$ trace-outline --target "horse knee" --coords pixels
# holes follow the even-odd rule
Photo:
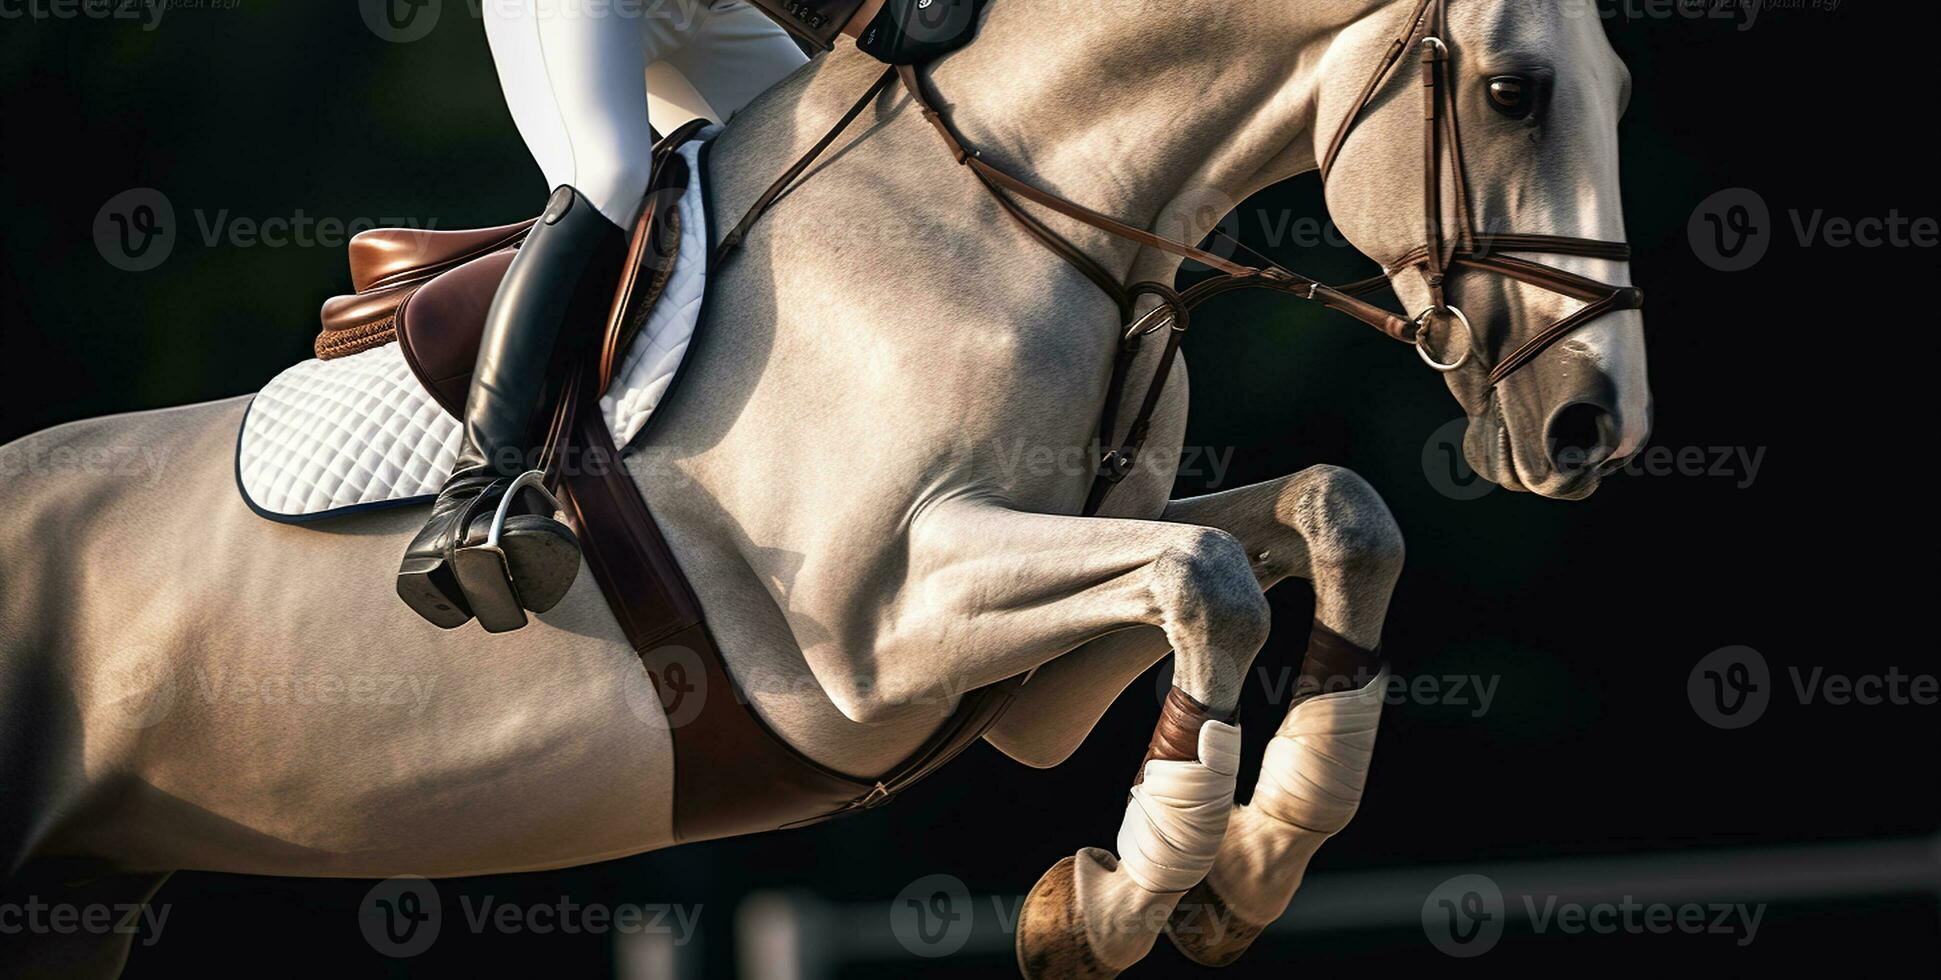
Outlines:
[[[1265,644],[1271,624],[1271,611],[1242,544],[1232,535],[1213,528],[1195,528],[1189,537],[1167,548],[1152,565],[1154,597],[1176,652],[1191,655],[1199,645],[1208,651],[1234,656],[1207,658],[1221,662],[1235,661],[1235,673],[1245,670],[1245,663]]]
[[[1296,529],[1307,543],[1312,567],[1343,574],[1391,578],[1399,574],[1406,554],[1400,527],[1378,493],[1360,475],[1339,466],[1323,465],[1302,472],[1280,504],[1279,520]]]

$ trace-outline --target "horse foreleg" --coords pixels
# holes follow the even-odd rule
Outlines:
[[[1178,899],[1205,875],[1227,827],[1238,760],[1239,729],[1230,721],[1244,676],[1269,631],[1269,612],[1245,551],[1234,537],[1216,529],[1162,522],[1081,518],[1024,513],[977,502],[955,501],[929,507],[912,523],[909,575],[869,665],[879,693],[911,692],[944,679],[961,684],[983,683],[1045,663],[1093,638],[1136,627],[1154,628],[1176,653],[1175,687],[1135,783],[1118,838],[1120,856],[1092,847],[1062,861],[1034,889],[1019,918],[1019,963],[1028,976],[1112,976],[1146,955]]]
[[[1181,952],[1204,965],[1224,966],[1243,954],[1262,930],[1286,910],[1320,844],[1345,827],[1359,805],[1382,705],[1385,674],[1344,690],[1299,699],[1288,712],[1267,751],[1252,799],[1236,808],[1210,873],[1176,907],[1166,930]],[[1315,467],[1285,481],[1175,503],[1166,518],[1226,528],[1248,543],[1266,585],[1281,573],[1311,578],[1316,595],[1316,627],[1310,649],[1351,644],[1365,651],[1378,648],[1382,624],[1403,559],[1402,539],[1391,515],[1375,491],[1353,473],[1334,467]]]
[[[1210,876],[1176,906],[1168,932],[1185,954],[1207,965],[1222,965],[1241,955],[1263,926],[1283,913],[1319,845],[1345,825],[1359,799],[1380,704],[1378,687],[1371,685],[1358,692],[1335,694],[1293,706],[1272,745],[1252,802],[1236,809]],[[1243,544],[1262,590],[1293,576],[1312,581],[1317,626],[1362,648],[1375,649],[1404,553],[1400,533],[1380,497],[1359,476],[1338,467],[1318,466],[1287,477],[1214,495],[1176,501],[1164,512],[1166,521],[1225,530]],[[1167,638],[1157,629],[1134,629],[1099,638],[1041,668],[988,739],[999,749],[1027,764],[1050,767],[1070,755],[1123,688],[1169,652]]]
[[[1371,649],[1378,644],[1392,586],[1403,561],[1401,535],[1377,494],[1356,474],[1335,466],[1316,466],[1289,476],[1218,494],[1171,502],[1163,516],[1169,522],[1220,529],[1238,540],[1249,556],[1258,584],[1263,591],[1291,577],[1310,580],[1317,597],[1315,621],[1351,642]],[[1137,627],[1096,639],[1040,667],[1013,706],[986,737],[995,747],[1021,763],[1043,768],[1060,764],[1074,752],[1123,690],[1171,650],[1163,630]]]

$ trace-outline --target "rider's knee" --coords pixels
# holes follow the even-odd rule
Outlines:
[[[614,224],[629,231],[646,194],[651,178],[650,149],[635,153],[619,153],[604,155],[598,159],[580,159],[573,181],[574,187]]]

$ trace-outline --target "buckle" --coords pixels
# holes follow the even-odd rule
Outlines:
[[[854,807],[860,809],[872,809],[888,801],[891,797],[890,789],[879,780],[868,794],[854,803]]]
[[[1099,477],[1114,485],[1122,481],[1131,473],[1135,463],[1133,457],[1118,450],[1111,450],[1104,455],[1100,462]]]

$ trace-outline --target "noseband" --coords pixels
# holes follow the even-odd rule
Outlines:
[[[1246,266],[1208,251],[1126,223],[1042,189],[982,159],[937,106],[921,76],[909,65],[889,69],[815,146],[764,193],[716,248],[715,265],[726,261],[762,216],[884,91],[899,81],[959,164],[968,167],[1005,213],[1024,231],[1066,261],[1116,301],[1125,324],[1098,432],[1102,443],[1114,439],[1125,381],[1146,338],[1166,327],[1162,356],[1123,441],[1104,453],[1083,513],[1096,514],[1110,490],[1132,471],[1194,308],[1214,296],[1242,289],[1270,289],[1327,306],[1414,346],[1427,365],[1444,374],[1461,369],[1482,345],[1465,313],[1446,301],[1446,278],[1453,268],[1493,273],[1588,304],[1498,358],[1487,374],[1493,388],[1571,332],[1611,312],[1643,308],[1643,293],[1635,287],[1613,285],[1500,253],[1521,252],[1629,261],[1627,243],[1545,235],[1476,233],[1472,219],[1446,39],[1445,0],[1420,0],[1332,139],[1320,167],[1324,184],[1343,146],[1411,48],[1420,48],[1425,98],[1425,242],[1370,279],[1334,287],[1274,265]],[[1127,285],[1089,255],[1024,209],[1019,198],[1133,243],[1195,261],[1222,273],[1181,292],[1157,281]],[[1419,268],[1431,294],[1431,305],[1413,318],[1395,314],[1358,298],[1388,285],[1396,269]],[[1447,316],[1469,334],[1470,346],[1449,362],[1430,351],[1430,328],[1439,316]],[[1442,170],[1445,145],[1452,164],[1458,230],[1452,239],[1442,228]],[[1159,300],[1160,306],[1135,320],[1137,300],[1147,295]]]

